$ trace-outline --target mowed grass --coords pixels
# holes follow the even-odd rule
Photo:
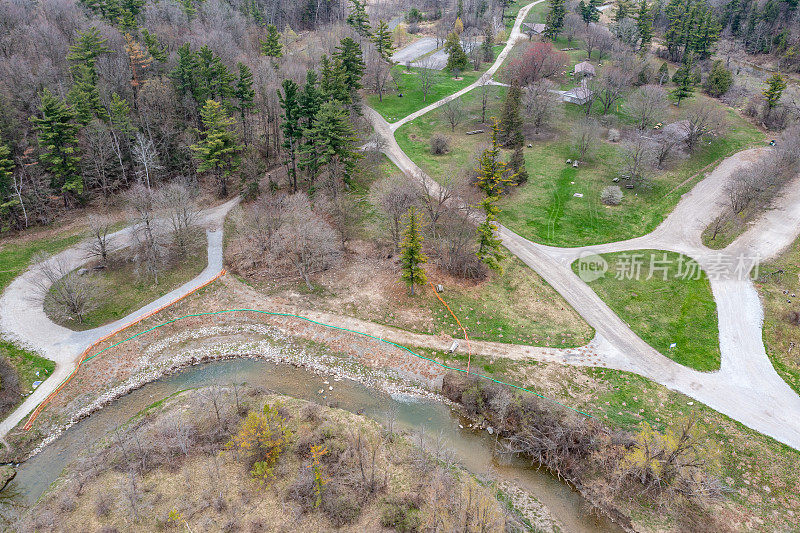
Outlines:
[[[398,65],[393,68],[400,84],[400,91],[403,96],[399,96],[398,92],[393,90],[384,94],[381,100],[377,94],[370,94],[367,98],[368,105],[377,111],[389,122],[395,122],[420,109],[456,92],[473,83],[478,79],[480,73],[473,71],[461,73],[459,79],[455,79],[449,71],[434,71],[435,79],[426,97],[421,88],[419,73],[420,68],[412,67],[408,72],[405,66]]]
[[[16,371],[19,382],[19,387],[21,391],[26,392],[31,390],[34,381],[43,381],[55,370],[55,363],[26,350],[11,342],[0,339],[0,355],[12,365]]]
[[[501,201],[500,222],[532,241],[555,246],[578,246],[611,242],[637,237],[652,231],[672,210],[682,195],[708,174],[724,158],[740,150],[760,144],[764,139],[763,134],[731,109],[723,108],[727,123],[724,133],[702,143],[691,157],[677,158],[663,169],[655,172],[648,187],[625,190],[622,205],[612,207],[604,205],[599,198],[604,187],[614,184],[612,179],[619,176],[621,144],[606,142],[604,127],[598,131],[599,140],[590,158],[576,170],[565,162],[577,156],[570,135],[585,115],[583,109],[571,104],[563,104],[563,117],[544,140],[527,140],[524,150],[529,178],[527,183],[510,191]],[[468,131],[487,127],[480,123],[481,113],[480,88],[460,97],[463,107],[462,120],[453,133],[442,109],[437,109],[398,129],[396,136],[399,146],[421,167],[436,180],[475,168],[475,155],[488,143],[488,134],[466,136]],[[505,88],[491,86],[488,102],[487,118],[500,115]],[[431,155],[430,140],[435,133],[450,137],[450,152],[444,155]],[[619,127],[627,127],[631,121],[620,104],[612,110]],[[668,123],[683,119],[687,106],[680,108],[670,106]],[[722,106],[702,95],[695,95],[694,101],[706,101]],[[505,151],[505,159],[510,158],[510,151]]]
[[[123,317],[164,295],[195,277],[207,266],[207,252],[205,235],[198,231],[193,244],[184,258],[171,260],[160,273],[157,285],[152,276],[138,273],[135,263],[128,260],[129,250],[124,250],[111,255],[111,267],[89,275],[97,287],[100,305],[85,316],[83,321],[79,323],[75,320],[61,319],[49,313],[51,320],[64,326],[77,331],[87,330],[107,324]]]
[[[456,315],[471,339],[496,341],[505,343],[567,348],[582,346],[590,341],[594,333],[591,327],[540,277],[512,255],[501,274],[491,274],[489,279],[474,287],[464,286],[448,286],[441,296]],[[463,334],[451,314],[431,291],[427,291],[426,298],[433,311],[435,332],[444,332],[456,338],[463,338]]]
[[[720,357],[717,312],[708,277],[694,261],[680,254],[655,250],[642,250],[633,252],[621,252],[601,255],[608,262],[608,269],[604,276],[588,283],[598,296],[644,340],[662,354],[681,364],[700,371],[712,371],[720,368]],[[572,269],[578,273],[579,261],[572,264]]]
[[[800,293],[800,240],[793,243],[781,256],[759,266],[758,277],[756,283],[764,308],[763,339],[768,356],[779,375],[800,395],[800,325],[792,321],[793,317],[792,313],[798,310],[797,297]]]
[[[37,236],[37,231],[22,235],[16,242],[11,236],[0,242],[0,290],[4,290],[12,280],[25,271],[31,265],[33,257],[38,253],[45,253],[52,254],[57,253],[79,242],[86,237],[82,232],[69,231],[53,234],[44,230],[42,236]]]

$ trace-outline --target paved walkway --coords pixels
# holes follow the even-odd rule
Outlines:
[[[0,329],[5,337],[33,350],[56,363],[55,371],[14,411],[0,423],[0,438],[2,438],[44,400],[72,371],[81,353],[89,346],[109,333],[135,321],[154,310],[190,292],[216,276],[222,269],[223,236],[222,225],[227,212],[239,202],[237,198],[219,206],[203,211],[199,218],[200,225],[207,228],[208,248],[208,262],[206,268],[195,278],[118,321],[94,329],[76,332],[54,323],[45,314],[36,280],[40,275],[38,269],[32,268],[12,281],[0,297]],[[86,243],[81,243],[54,256],[51,260],[64,261],[70,269],[78,268],[87,262]],[[111,235],[109,240],[114,251],[131,245],[132,240],[132,228],[128,227]]]
[[[800,229],[800,183],[788,187],[784,196],[752,228],[724,250],[712,251],[702,245],[701,232],[721,212],[720,200],[726,185],[743,165],[760,159],[766,148],[741,151],[726,159],[707,177],[682,198],[671,214],[650,234],[635,239],[602,245],[573,248],[555,248],[534,243],[501,226],[499,232],[505,246],[555,288],[598,333],[591,344],[591,357],[570,358],[565,353],[562,359],[579,364],[598,364],[639,374],[696,399],[748,426],[800,450],[800,398],[772,368],[762,341],[763,313],[758,295],[751,281],[735,272],[740,256],[766,258],[776,255],[795,240]],[[683,253],[697,260],[706,271],[713,269],[720,273],[710,282],[718,313],[721,360],[720,371],[707,373],[692,370],[665,357],[642,340],[570,268],[571,263],[584,254],[649,248],[663,249]],[[434,190],[439,186],[401,150],[393,135],[399,127],[488,82],[521,36],[520,25],[535,2],[521,9],[507,45],[489,70],[475,83],[390,125],[375,111],[367,108],[367,115],[383,142],[383,151],[400,170],[413,178],[427,181]]]

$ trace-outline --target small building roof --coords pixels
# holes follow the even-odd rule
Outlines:
[[[587,61],[583,61],[575,65],[574,69],[574,73],[577,74],[581,73],[586,74],[594,75],[596,71],[594,65]]]
[[[577,104],[582,105],[589,101],[592,95],[592,91],[588,87],[584,86],[580,86],[572,89],[563,93],[562,98],[563,100],[568,102]]]
[[[523,23],[524,31],[529,32],[536,34],[542,34],[545,29],[545,24],[541,23]]]

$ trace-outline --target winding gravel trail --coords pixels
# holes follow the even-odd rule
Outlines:
[[[712,251],[703,246],[701,238],[703,231],[722,210],[720,199],[726,186],[739,169],[763,156],[767,148],[743,150],[723,160],[709,175],[683,196],[671,214],[650,234],[634,239],[601,245],[570,248],[556,248],[531,242],[503,226],[497,230],[508,250],[541,275],[598,332],[590,345],[592,356],[569,357],[575,352],[563,351],[562,360],[573,364],[602,366],[634,372],[698,400],[753,429],[768,435],[796,449],[800,449],[800,398],[774,370],[766,353],[762,339],[763,312],[757,291],[748,277],[741,275],[739,258],[766,258],[776,255],[794,241],[800,231],[800,188],[796,182],[754,226],[724,250]],[[647,344],[572,271],[570,265],[583,254],[644,249],[650,248],[679,252],[694,258],[710,275],[712,292],[717,305],[721,358],[721,369],[715,372],[699,372],[672,361]],[[533,2],[520,11],[507,45],[489,70],[475,83],[392,124],[387,123],[379,113],[367,108],[367,114],[382,142],[382,150],[398,168],[412,178],[425,181],[435,190],[439,186],[401,150],[393,134],[399,127],[491,80],[521,34],[519,28]]]
[[[123,318],[107,325],[84,331],[74,331],[53,323],[45,313],[37,282],[40,276],[38,269],[32,268],[13,280],[0,297],[0,329],[5,337],[33,350],[56,363],[55,371],[19,406],[5,419],[0,423],[0,438],[2,438],[45,399],[72,371],[80,355],[86,348],[105,335],[137,320],[143,316],[192,291],[220,273],[222,269],[223,235],[222,224],[226,215],[239,202],[238,198],[201,212],[198,222],[206,231],[208,242],[208,264],[197,277]],[[65,250],[53,257],[51,261],[62,261],[71,269],[78,268],[87,262],[86,243],[84,242]],[[110,235],[111,250],[118,250],[131,245],[133,232],[131,226]]]

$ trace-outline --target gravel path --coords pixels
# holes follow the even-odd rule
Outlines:
[[[791,187],[753,227],[723,251],[712,251],[702,245],[702,230],[722,211],[720,200],[726,185],[741,167],[762,157],[766,149],[750,149],[727,158],[680,200],[673,212],[650,234],[635,239],[602,245],[573,248],[555,248],[534,243],[501,226],[499,232],[505,246],[555,288],[598,333],[587,350],[580,355],[552,350],[548,355],[573,364],[591,364],[634,372],[694,398],[755,430],[759,431],[800,450],[800,397],[784,382],[771,365],[762,341],[763,312],[758,295],[751,281],[736,271],[738,259],[744,255],[764,258],[776,255],[797,238],[800,227],[800,182]],[[721,357],[720,371],[708,373],[692,370],[665,357],[642,340],[570,268],[572,262],[585,254],[650,248],[676,251],[694,258],[708,272],[719,272],[710,282],[717,306]],[[426,181],[433,187],[438,187],[398,146],[393,134],[398,128],[485,83],[489,83],[516,41],[521,37],[519,26],[535,2],[521,10],[507,45],[492,66],[476,83],[390,125],[376,112],[367,108],[367,115],[382,140],[384,154],[407,175]]]
[[[203,211],[199,218],[200,225],[207,228],[208,248],[208,262],[206,268],[195,278],[127,316],[110,324],[86,331],[73,331],[52,322],[44,311],[36,282],[40,274],[36,268],[32,268],[12,281],[0,297],[0,329],[4,336],[54,361],[56,365],[54,373],[46,380],[14,411],[0,423],[0,438],[2,438],[54,390],[72,371],[78,358],[85,348],[109,333],[137,320],[148,313],[190,292],[215,276],[222,270],[222,223],[228,211],[239,202],[238,197],[219,206]],[[66,262],[70,269],[78,268],[87,262],[86,243],[81,243],[58,254],[52,259]],[[110,235],[111,249],[116,250],[129,246],[132,240],[132,229],[129,227]]]

